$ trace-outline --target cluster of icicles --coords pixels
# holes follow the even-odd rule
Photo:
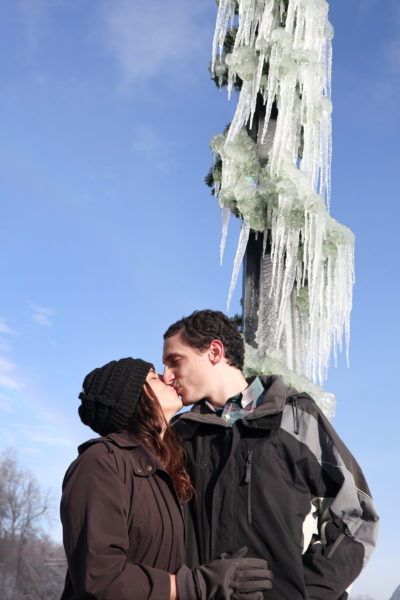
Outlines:
[[[216,79],[227,77],[229,96],[238,76],[242,81],[236,111],[228,131],[213,137],[211,143],[214,157],[219,156],[221,161],[214,170],[214,188],[222,210],[223,228],[221,244],[221,262],[224,250],[230,212],[240,215],[243,220],[228,299],[228,307],[246,248],[250,230],[264,232],[264,240],[269,236],[273,269],[271,289],[267,292],[275,301],[277,317],[274,347],[279,348],[289,315],[288,307],[294,292],[297,296],[303,342],[299,350],[302,355],[297,372],[321,383],[326,376],[332,349],[335,357],[345,335],[348,356],[349,325],[354,277],[354,237],[351,231],[330,217],[331,117],[332,107],[330,93],[333,30],[328,20],[328,3],[324,0],[219,0],[211,69]],[[265,116],[260,123],[256,142],[248,134],[261,93],[265,107]],[[228,29],[237,28],[233,50],[227,54],[222,51]],[[262,330],[267,325],[260,319],[257,336],[259,348],[268,332]],[[267,149],[267,161],[260,161],[260,154]],[[277,107],[277,117],[273,115],[273,104]]]

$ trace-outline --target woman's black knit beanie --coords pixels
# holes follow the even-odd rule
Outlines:
[[[153,365],[145,361],[128,357],[116,361],[112,361],[101,367],[93,370],[84,379],[82,392],[78,395],[82,403],[78,410],[83,423],[102,436],[125,429],[128,421],[135,411],[147,375]]]

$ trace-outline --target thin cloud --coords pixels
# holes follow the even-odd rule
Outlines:
[[[0,411],[8,413],[10,413],[14,412],[14,411],[11,400],[9,397],[1,393],[0,394]]]
[[[105,29],[105,42],[108,49],[116,58],[120,68],[124,86],[130,86],[135,83],[154,79],[160,76],[166,77],[170,76],[192,77],[191,61],[204,53],[204,36],[209,34],[209,23],[203,18],[209,10],[209,6],[196,2],[183,2],[179,0],[155,0],[145,3],[133,3],[129,0],[118,0],[106,5],[103,16]]]
[[[0,453],[5,451],[3,450],[8,447],[7,446],[11,448],[16,447],[18,442],[17,437],[13,431],[11,430],[9,426],[8,427],[0,426],[0,435],[2,444],[2,448],[0,449]]]
[[[13,409],[10,403],[2,400],[0,400],[0,412],[13,413]]]
[[[23,387],[23,383],[16,377],[11,375],[5,374],[0,372],[0,387],[3,387],[7,389],[18,389],[22,387]]]
[[[50,446],[63,447],[75,447],[76,444],[72,439],[60,437],[58,433],[54,430],[49,428],[43,427],[23,426],[19,426],[18,428],[21,434],[25,439],[36,443],[45,444]]]
[[[1,343],[0,344],[0,352],[5,353],[7,353],[11,351],[11,346],[7,344]]]
[[[0,319],[0,334],[16,335],[15,334],[17,333],[7,325],[3,319]]]
[[[4,357],[0,357],[0,386],[9,389],[18,389],[23,387],[23,383],[20,379],[15,373],[16,369],[16,365]]]
[[[3,355],[0,355],[0,387],[12,390],[23,387],[23,383],[18,376],[16,372],[16,365],[14,363],[4,356],[4,353],[10,352],[11,348],[8,344],[0,343],[0,351]],[[15,331],[7,325],[3,318],[0,321],[0,335],[16,335]],[[0,395],[0,410],[7,411],[7,403],[4,403],[4,396]]]
[[[33,309],[32,320],[37,324],[44,327],[52,327],[53,323],[52,324],[51,318],[54,314],[54,310],[50,308],[33,305],[32,308]]]
[[[27,447],[22,447],[21,446],[20,451],[27,454],[36,455],[41,455],[42,453],[42,451],[41,450],[37,448]]]

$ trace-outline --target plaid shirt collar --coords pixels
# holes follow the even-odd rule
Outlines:
[[[264,387],[258,375],[251,384],[242,392],[228,399],[223,408],[216,409],[207,401],[208,407],[227,422],[227,424],[231,426],[236,420],[241,419],[254,410],[263,400],[265,393]]]

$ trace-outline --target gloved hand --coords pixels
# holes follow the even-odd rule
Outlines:
[[[263,600],[262,590],[272,589],[273,574],[268,568],[266,560],[255,558],[237,558],[220,558],[191,570],[185,564],[176,572],[177,595],[179,600]]]

